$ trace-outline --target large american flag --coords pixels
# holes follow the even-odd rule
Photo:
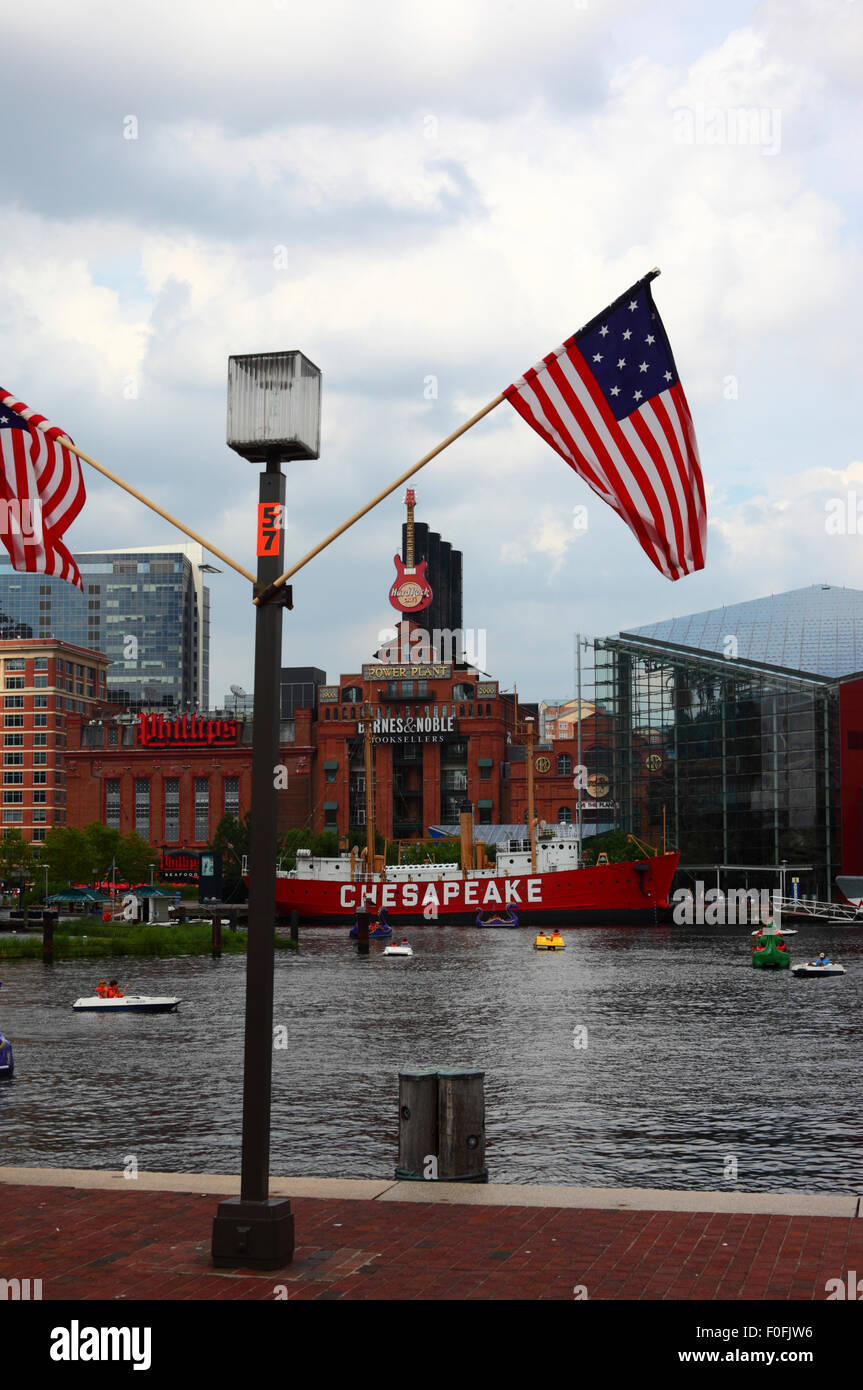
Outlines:
[[[650,284],[654,271],[503,392],[518,412],[626,522],[653,563],[672,581],[704,567],[706,547],[706,506],[698,452],[691,416],[664,328],[651,296]]]
[[[86,498],[80,460],[64,444],[73,442],[60,429],[33,411],[11,393],[0,390],[0,536],[8,552],[15,570],[57,576],[84,590],[77,564],[61,538],[81,509]]]

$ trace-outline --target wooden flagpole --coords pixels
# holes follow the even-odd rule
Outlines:
[[[57,442],[91,466],[121,488],[200,544],[206,550],[220,559],[226,564],[254,584],[256,580],[255,575],[241,566],[201,536],[116,475],[79,449],[65,436],[60,436]]]
[[[505,398],[502,392],[435,447],[335,530],[287,571],[279,576],[272,584],[254,599],[255,604],[266,602],[295,574],[336,539],[401,485],[502,402]]]

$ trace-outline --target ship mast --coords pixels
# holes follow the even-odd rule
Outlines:
[[[527,764],[527,775],[528,821],[531,856],[531,875],[536,876],[536,835],[534,811],[534,783],[533,779],[534,769],[533,749],[534,745],[534,719],[526,716]]]
[[[375,841],[374,812],[374,759],[372,741],[372,705],[368,703],[363,707],[364,725],[365,800],[366,804],[367,851],[367,870],[369,883],[371,882],[374,869]]]

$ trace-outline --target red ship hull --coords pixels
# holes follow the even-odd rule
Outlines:
[[[391,919],[412,925],[475,925],[477,911],[491,914],[510,905],[517,911],[521,926],[655,924],[668,910],[670,889],[680,854],[672,853],[645,860],[528,875],[369,884],[285,877],[277,879],[276,902],[278,916],[288,917],[296,909],[301,920],[318,925],[342,925],[353,922],[360,907],[372,911],[385,906]]]

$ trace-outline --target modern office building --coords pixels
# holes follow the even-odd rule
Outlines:
[[[26,839],[37,844],[45,839],[47,829],[67,822],[67,729],[70,721],[85,719],[105,703],[107,659],[91,651],[53,640],[22,639],[0,640],[0,679],[2,683],[3,767],[2,830],[18,829]]]
[[[629,630],[595,644],[595,701],[611,721],[608,779],[618,825],[658,844],[665,826],[669,843],[679,846],[683,865],[812,866],[799,876],[802,890],[829,900],[836,875],[863,873],[863,591],[818,585]]]
[[[190,711],[206,711],[209,707],[209,590],[203,582],[205,574],[219,572],[206,562],[202,546],[192,543],[79,553],[77,557],[85,592],[52,576],[16,573],[7,557],[0,558],[0,638],[29,637],[45,640],[50,638],[106,654],[109,662],[107,685],[110,700],[133,707],[162,707]]]

